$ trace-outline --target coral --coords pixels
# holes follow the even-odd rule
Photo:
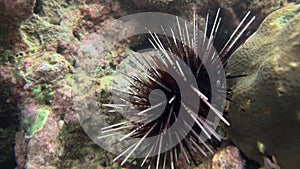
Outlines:
[[[257,161],[262,165],[264,159],[259,155],[269,156],[273,154],[282,168],[298,168],[299,163],[299,159],[296,154],[300,154],[300,149],[299,144],[300,140],[299,133],[300,126],[299,113],[300,107],[297,102],[300,98],[300,85],[299,80],[300,62],[299,58],[300,46],[300,5],[292,5],[281,9],[273,13],[266,18],[260,26],[256,33],[242,46],[234,53],[226,68],[228,73],[234,76],[236,75],[247,74],[247,76],[229,80],[229,85],[232,95],[230,98],[232,101],[229,107],[229,117],[233,127],[228,128],[228,135],[244,153],[251,158]],[[255,147],[259,142],[260,151]]]

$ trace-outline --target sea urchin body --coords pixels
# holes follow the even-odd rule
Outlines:
[[[216,128],[220,120],[227,125],[231,125],[222,114],[226,97],[226,78],[223,69],[226,64],[229,57],[236,47],[243,42],[243,34],[254,19],[255,18],[248,19],[249,13],[248,12],[244,18],[230,37],[220,50],[215,50],[214,47],[215,40],[221,21],[218,10],[211,29],[209,31],[208,14],[206,20],[206,26],[204,30],[204,34],[198,30],[195,18],[192,25],[176,17],[176,27],[168,28],[161,26],[164,36],[154,32],[149,31],[149,41],[155,50],[139,53],[135,53],[123,61],[119,66],[114,78],[114,83],[112,91],[113,103],[102,104],[102,106],[109,108],[111,113],[119,113],[127,119],[121,120],[117,123],[102,127],[100,134],[96,139],[105,139],[109,138],[112,147],[118,144],[124,146],[114,161],[123,156],[125,157],[121,164],[122,165],[130,158],[142,158],[141,166],[148,162],[149,167],[153,166],[165,168],[167,167],[174,168],[180,153],[187,163],[198,163],[194,157],[193,153],[199,153],[204,156],[214,153],[215,149],[215,142],[221,141],[222,137],[217,133]]]

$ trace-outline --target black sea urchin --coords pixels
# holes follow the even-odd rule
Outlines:
[[[114,160],[118,160],[121,156],[125,157],[121,164],[122,165],[130,158],[142,158],[141,167],[147,162],[150,166],[175,168],[175,164],[180,154],[188,163],[197,161],[192,154],[200,152],[204,157],[215,152],[214,142],[219,142],[222,138],[216,131],[219,119],[228,126],[229,122],[223,117],[223,107],[226,96],[226,83],[223,69],[226,64],[229,57],[236,47],[243,42],[244,34],[250,24],[253,22],[254,18],[248,19],[250,12],[247,13],[223,47],[217,51],[214,48],[215,40],[221,21],[218,10],[211,29],[209,31],[209,15],[207,15],[205,28],[203,34],[198,30],[194,14],[194,21],[191,28],[187,22],[182,22],[177,18],[176,27],[168,29],[161,27],[165,37],[149,31],[150,38],[149,40],[157,52],[146,52],[132,55],[127,58],[127,62],[119,66],[118,73],[115,77],[113,91],[113,104],[102,104],[105,106],[111,108],[110,112],[118,112],[128,119],[109,126],[102,127],[100,139],[116,136],[115,139],[111,139],[112,146],[118,143],[124,143],[125,147]],[[166,36],[170,34],[173,36]]]

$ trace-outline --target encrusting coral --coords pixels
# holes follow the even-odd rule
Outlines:
[[[269,156],[274,155],[281,167],[290,169],[299,167],[300,137],[299,133],[300,125],[300,107],[299,103],[300,97],[300,61],[299,57],[300,49],[300,4],[286,7],[274,12],[265,19],[255,34],[242,46],[233,54],[226,68],[228,74],[235,76],[236,75],[245,74],[247,76],[228,80],[232,96],[229,98],[232,100],[229,106],[229,118],[232,124],[228,129],[229,136],[244,153],[251,158],[263,164],[263,159],[260,155]]]

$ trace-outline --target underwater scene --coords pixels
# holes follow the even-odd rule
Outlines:
[[[185,169],[300,169],[300,0],[0,0],[0,169]]]

